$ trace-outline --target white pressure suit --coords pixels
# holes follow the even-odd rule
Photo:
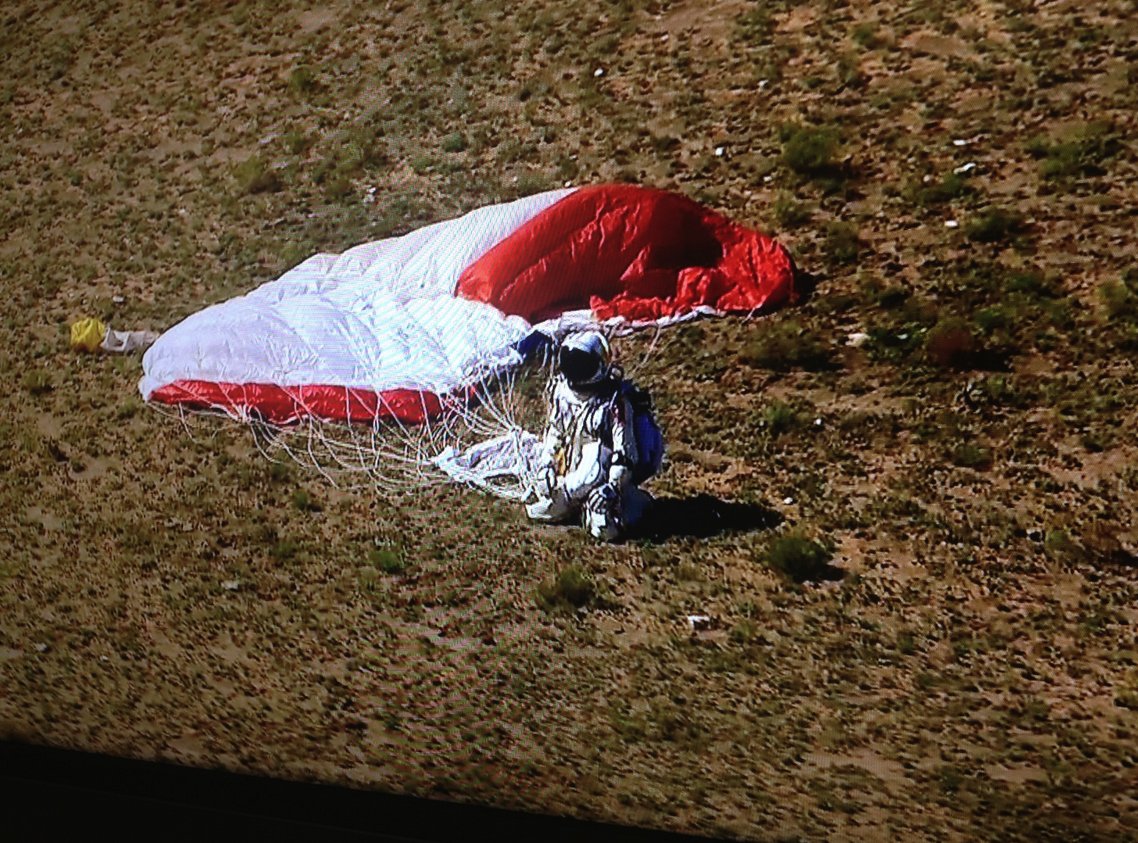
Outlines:
[[[582,517],[586,529],[596,538],[608,541],[617,539],[643,516],[652,498],[634,484],[632,476],[637,454],[631,403],[620,389],[620,374],[614,370],[597,383],[574,388],[562,374],[557,376],[552,390],[549,422],[542,443],[536,501],[527,505],[527,513],[532,520],[547,522],[566,522]]]

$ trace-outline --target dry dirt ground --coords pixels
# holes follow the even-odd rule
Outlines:
[[[72,747],[750,839],[1115,840],[1138,838],[1138,537],[1136,175],[1138,12],[1135,2],[679,0],[355,3],[42,2],[3,6],[1,311],[7,330],[1,369],[0,729],[7,736]],[[618,180],[676,189],[782,238],[818,285],[807,303],[765,317],[701,321],[665,333],[639,376],[655,392],[672,451],[653,487],[667,515],[653,536],[598,548],[577,531],[533,529],[515,506],[447,487],[413,499],[335,491],[318,476],[266,463],[243,428],[218,422],[200,439],[138,400],[139,359],[69,352],[68,323],[91,314],[124,328],[165,328],[205,305],[253,288],[315,251],[333,251],[540,189]],[[579,610],[559,604],[555,577],[575,573]],[[684,618],[707,613],[713,626],[693,634]],[[635,357],[649,340],[636,336],[621,351]]]

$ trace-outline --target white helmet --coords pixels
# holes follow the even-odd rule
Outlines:
[[[596,384],[608,376],[611,366],[611,352],[608,340],[599,331],[589,331],[569,335],[562,343],[558,358],[558,369],[572,388]]]

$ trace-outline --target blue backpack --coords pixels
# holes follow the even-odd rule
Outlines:
[[[632,467],[632,477],[635,484],[639,484],[656,475],[661,471],[665,447],[662,432],[656,419],[650,395],[645,391],[629,381],[622,380],[617,395],[628,399],[633,414],[632,427],[637,448],[636,462]]]

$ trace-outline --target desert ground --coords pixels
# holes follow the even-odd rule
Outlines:
[[[0,422],[0,733],[10,739],[749,840],[1138,840],[1138,375],[1137,227],[1138,7],[1132,2],[721,0],[437,2],[77,2],[4,4],[1,295],[5,334]],[[670,448],[664,472],[650,483],[662,515],[635,541],[598,546],[579,530],[530,526],[518,505],[449,485],[405,495],[335,488],[316,473],[267,461],[241,424],[211,419],[188,430],[139,399],[140,357],[74,353],[68,325],[94,315],[117,327],[162,330],[203,307],[257,287],[315,252],[332,252],[543,189],[618,180],[676,190],[780,239],[814,281],[809,299],[769,314],[708,319],[617,342],[655,397]]]

